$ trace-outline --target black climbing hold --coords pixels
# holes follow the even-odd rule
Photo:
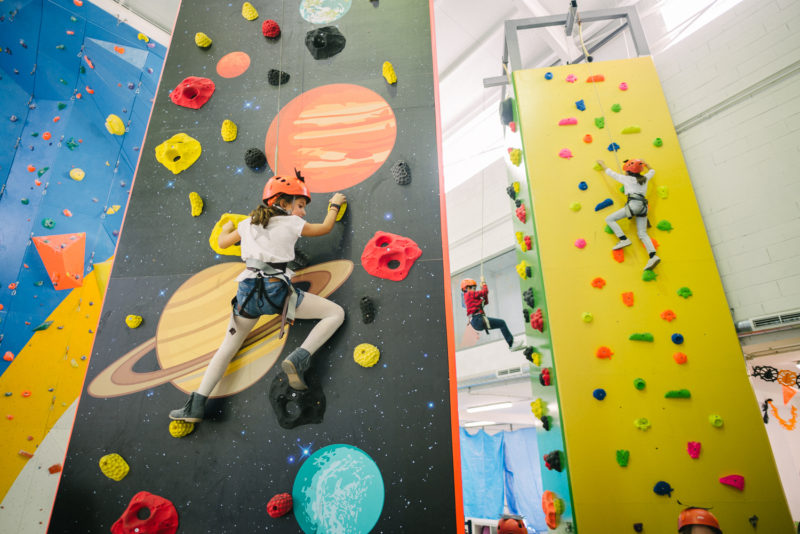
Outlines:
[[[757,528],[758,521],[759,519],[757,515],[753,515],[748,519],[751,525],[754,529]]]
[[[291,76],[287,73],[276,69],[270,69],[268,73],[268,81],[270,85],[275,86],[282,85],[288,82]]]
[[[562,466],[561,457],[560,451],[554,450],[544,456],[545,466],[550,470],[554,470],[558,472],[561,472],[563,468]]]
[[[516,199],[515,201],[515,205],[518,209],[522,204],[522,203],[520,199]]]
[[[318,379],[311,373],[305,373],[304,380],[308,386],[308,390],[300,391],[292,389],[285,374],[280,371],[272,380],[269,391],[270,403],[277,417],[279,424],[282,428],[289,429],[306,424],[317,424],[323,421],[326,405],[326,399]]]
[[[551,428],[552,421],[550,416],[546,415],[543,415],[541,419],[542,424],[545,431],[549,431]]]
[[[364,324],[369,324],[373,322],[375,317],[375,308],[374,304],[370,298],[365,296],[360,299],[360,307]]]
[[[245,163],[249,168],[254,169],[260,168],[264,166],[267,162],[265,154],[261,150],[257,148],[251,148],[246,151],[245,156]]]
[[[501,121],[503,125],[507,125],[513,121],[513,100],[510,98],[506,98],[500,102],[499,106],[499,110]]]
[[[229,333],[232,335],[235,335],[236,333],[236,329],[232,327],[232,328],[229,329]]]
[[[643,523],[634,523],[633,526],[634,531],[638,533],[644,532],[643,531]]]
[[[527,290],[523,292],[523,298],[528,307],[535,308],[535,303],[533,290],[532,288],[528,288]]]
[[[516,194],[517,194],[513,186],[508,186],[506,189],[506,191],[509,196],[512,200],[516,200]]]
[[[309,51],[314,59],[326,59],[332,57],[342,51],[345,47],[346,39],[336,27],[330,26],[325,27],[310,31],[306,34],[305,43]]]
[[[406,162],[402,160],[398,160],[390,169],[393,176],[395,180],[398,185],[408,185],[411,181],[411,177],[410,168]]]
[[[528,323],[530,320],[530,310],[526,309],[523,309],[523,315],[525,323]]]

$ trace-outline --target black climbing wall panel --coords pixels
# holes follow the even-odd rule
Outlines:
[[[456,521],[445,309],[446,268],[443,258],[429,9],[428,2],[353,1],[348,13],[331,23],[347,38],[345,50],[330,59],[314,60],[305,45],[306,32],[325,26],[303,20],[297,2],[251,1],[260,14],[256,22],[243,19],[240,2],[184,1],[177,21],[138,168],[50,526],[50,532],[107,532],[137,492],[145,490],[170,500],[178,510],[181,532],[299,532],[295,517],[269,518],[264,507],[273,494],[291,492],[298,470],[315,451],[332,444],[354,445],[374,460],[384,481],[385,501],[373,532],[421,531],[455,532]],[[388,155],[354,146],[348,158],[384,161],[364,180],[343,190],[350,202],[345,216],[329,236],[301,239],[298,246],[310,259],[311,267],[333,260],[352,260],[354,271],[330,297],[346,309],[347,318],[339,332],[315,355],[309,381],[321,384],[328,403],[323,423],[282,429],[268,401],[269,386],[281,366],[276,365],[240,392],[208,401],[207,419],[188,436],[177,440],[168,433],[168,411],[182,406],[187,395],[175,385],[192,372],[184,365],[198,354],[176,350],[206,335],[208,315],[226,306],[233,294],[214,285],[222,280],[212,277],[203,291],[178,290],[188,279],[220,264],[239,261],[238,257],[218,255],[207,244],[212,227],[223,213],[247,213],[256,206],[271,170],[253,171],[244,165],[244,152],[253,146],[264,150],[267,131],[280,106],[313,89],[344,82],[372,90],[390,105],[396,121],[396,139]],[[377,230],[412,238],[423,252],[404,281],[390,281],[369,275],[361,265],[361,252]],[[201,143],[203,153],[191,168],[175,176],[154,159],[155,146],[182,131]],[[168,94],[187,76],[211,77],[217,87],[209,102],[198,111],[173,105]],[[248,54],[252,61],[245,74],[227,79],[217,74],[217,61],[235,50]],[[130,464],[130,473],[119,483],[104,477],[98,466],[99,458],[115,451]],[[380,347],[381,359],[373,368],[362,368],[353,361],[353,349],[362,342]],[[304,338],[311,326],[302,322],[291,328],[279,361]],[[313,194],[307,220],[321,221],[331,192]],[[397,184],[390,169],[399,159],[408,162],[412,178],[409,185]],[[261,23],[274,18],[283,30],[279,41],[268,41],[261,35]],[[220,137],[220,125],[225,118],[238,124],[238,139],[227,144]],[[364,324],[358,303],[368,295],[377,307],[373,323]],[[194,190],[204,198],[205,208],[200,217],[191,217],[188,196]],[[279,89],[266,82],[271,67],[287,72],[291,79]],[[399,83],[390,86],[381,75],[384,60],[393,63]],[[201,30],[214,41],[205,51],[195,46],[194,35]],[[127,314],[141,315],[145,322],[135,330],[124,324]],[[177,323],[163,320],[168,307],[175,311]],[[216,323],[213,339],[222,340],[225,328]],[[315,174],[313,164],[304,169],[311,184]],[[243,363],[257,368],[258,353]],[[341,532],[361,532],[347,524]]]

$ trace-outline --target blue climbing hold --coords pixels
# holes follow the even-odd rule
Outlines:
[[[554,77],[553,76],[552,72],[546,72],[544,76],[546,80],[550,80]]]
[[[596,212],[611,206],[613,205],[613,203],[612,199],[608,198],[606,198],[606,199],[599,203],[595,206],[595,210]]]
[[[606,397],[606,392],[603,388],[598,388],[593,391],[593,397],[598,400],[601,401]]]
[[[671,493],[674,489],[670,485],[670,484],[664,481],[659,481],[654,485],[653,491],[658,495],[665,495],[671,498]]]
[[[679,345],[683,343],[684,341],[684,337],[679,333],[674,333],[671,337],[672,342]]]
[[[576,101],[575,104],[578,110],[584,111],[586,108],[585,104],[583,99]]]
[[[620,149],[620,147],[616,142],[612,142],[607,148],[607,150],[612,152],[616,151]]]
[[[578,184],[578,188],[583,191],[584,191],[588,189],[588,184],[586,183],[588,182],[582,181]]]

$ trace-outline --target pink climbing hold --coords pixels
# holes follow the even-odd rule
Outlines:
[[[619,85],[619,89],[623,91],[629,90],[628,89],[628,84],[625,82],[621,82]]]
[[[699,457],[701,449],[701,442],[688,441],[687,444],[687,452],[691,458],[696,459]]]
[[[720,478],[719,481],[721,483],[733,487],[739,490],[743,492],[745,480],[743,476],[737,474],[733,474]]]
[[[527,214],[526,209],[524,204],[520,204],[520,205],[515,211],[517,218],[523,223],[527,222],[526,221]]]
[[[577,81],[577,77],[575,75],[571,74],[570,74],[566,77],[566,81],[569,83],[574,83]]]
[[[559,126],[570,125],[577,125],[578,123],[577,119],[574,117],[569,117],[567,118],[561,119],[558,124]]]
[[[566,159],[569,159],[573,157],[573,155],[570,149],[567,148],[563,148],[559,153],[559,157]]]
[[[509,127],[512,132],[516,132],[517,128],[516,124],[514,121],[510,121],[508,125]]]
[[[574,246],[580,249],[582,249],[586,247],[587,243],[585,239],[581,238],[580,238],[575,241]]]

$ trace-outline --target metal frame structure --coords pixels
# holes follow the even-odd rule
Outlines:
[[[566,35],[571,35],[573,30],[577,14],[577,0],[572,0],[567,14],[521,19],[509,20],[505,22],[505,28],[504,49],[502,61],[505,70],[511,72],[522,68],[522,61],[518,35],[517,31],[557,26],[564,26]],[[634,7],[629,7],[581,12],[579,16],[581,22],[610,21],[623,20],[622,24],[600,40],[587,49],[590,54],[604,45],[624,30],[629,29],[638,56],[649,55],[650,51],[637,13]],[[485,78],[483,82],[485,88],[506,85],[510,82],[505,74],[501,76]],[[583,54],[569,63],[577,63],[586,59]]]

